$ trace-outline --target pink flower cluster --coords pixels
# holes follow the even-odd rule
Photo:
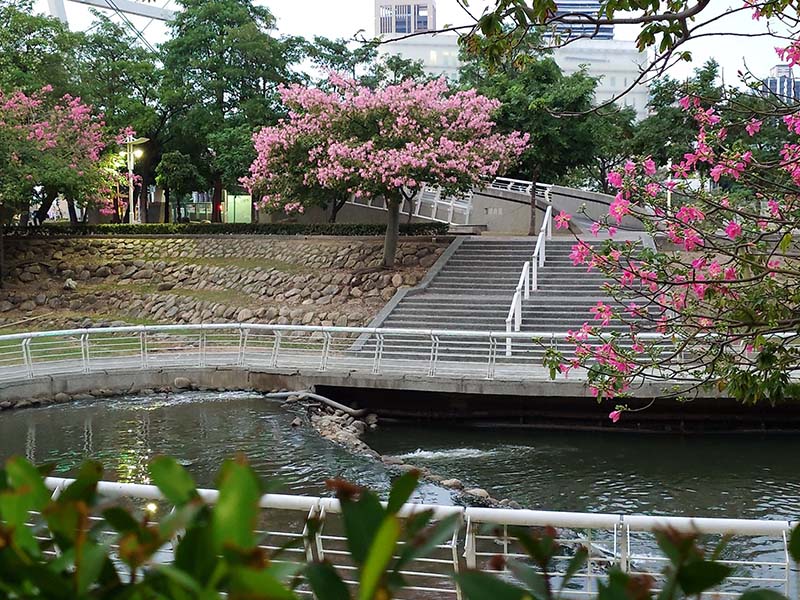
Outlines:
[[[288,110],[288,118],[275,126],[262,129],[253,137],[257,156],[242,183],[250,190],[259,192],[264,205],[273,210],[304,200],[297,197],[299,188],[336,190],[347,195],[396,197],[400,190],[412,192],[426,182],[441,186],[447,191],[465,190],[506,170],[527,147],[528,134],[497,134],[492,116],[500,104],[472,90],[450,92],[444,79],[421,84],[409,81],[375,90],[362,87],[335,74],[330,76],[333,92],[297,85],[281,88],[281,97]]]

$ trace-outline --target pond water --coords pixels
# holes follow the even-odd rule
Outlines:
[[[366,440],[378,453],[402,457],[406,462],[427,468],[441,477],[461,479],[468,486],[486,487],[496,498],[510,498],[533,509],[758,518],[797,519],[800,515],[800,471],[797,466],[800,437],[737,435],[692,437],[498,429],[450,428],[440,425],[383,425]],[[107,480],[148,483],[147,462],[159,453],[173,456],[188,468],[200,486],[212,487],[221,461],[241,451],[261,476],[276,481],[281,492],[314,495],[326,494],[324,480],[339,476],[384,493],[391,484],[391,474],[379,462],[353,455],[306,428],[291,428],[294,415],[276,402],[251,393],[193,392],[165,397],[132,396],[59,405],[6,413],[0,417],[0,460],[19,453],[39,463],[55,463],[57,475],[70,475],[83,460],[94,457],[105,465]],[[424,483],[415,500],[436,503],[457,502],[448,489]]]
[[[354,456],[307,428],[293,428],[290,423],[296,415],[283,409],[280,403],[249,393],[209,393],[191,392],[169,396],[131,396],[58,405],[3,414],[0,418],[0,460],[16,454],[25,456],[39,464],[51,463],[56,466],[54,476],[69,476],[87,458],[99,460],[106,468],[105,479],[125,482],[149,483],[147,464],[154,456],[162,454],[173,456],[191,472],[200,487],[213,487],[219,467],[224,459],[243,452],[259,475],[277,484],[277,492],[312,495],[325,495],[325,479],[343,477],[379,491],[387,491],[392,480],[383,465],[373,460]],[[450,493],[437,486],[423,485],[417,495],[416,501],[450,503]]]

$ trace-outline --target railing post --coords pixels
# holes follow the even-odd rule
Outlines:
[[[547,239],[552,239],[552,213],[551,192],[551,188],[547,187],[544,194],[545,196],[545,202],[550,210],[549,218],[546,219],[546,233]]]
[[[477,565],[476,550],[476,538],[475,533],[476,525],[471,522],[471,518],[468,516],[465,531],[465,543],[464,556],[467,568],[471,569],[475,569]]]
[[[282,331],[275,331],[275,340],[273,345],[272,354],[270,360],[270,367],[273,368],[277,366],[281,340],[282,335]]]
[[[140,368],[144,370],[148,365],[148,355],[147,334],[147,330],[142,329],[139,334],[140,342]]]
[[[506,348],[505,353],[508,358],[512,355],[512,342],[510,337],[506,337]],[[509,333],[512,331],[512,317],[508,316],[506,319],[506,332]]]
[[[327,368],[328,358],[330,349],[330,345],[332,337],[331,333],[327,331],[323,331],[323,345],[319,370],[324,372]]]
[[[430,355],[429,376],[433,377],[436,373],[436,368],[438,360],[439,338],[438,336],[431,334],[431,351]]]
[[[206,332],[201,329],[199,336],[199,367],[206,367],[206,347],[207,341]]]
[[[522,303],[521,298],[518,291],[515,296],[515,328],[514,326],[515,331],[519,332],[521,328],[522,314]]]
[[[531,291],[537,291],[538,287],[538,257],[534,257],[531,262]]]
[[[492,334],[489,338],[489,352],[487,368],[487,380],[494,380],[497,352],[497,341]]]
[[[383,352],[384,344],[384,335],[381,333],[376,333],[376,346],[372,370],[372,374],[380,374],[381,370],[381,364]]]
[[[30,346],[31,338],[26,338],[22,340],[21,346],[24,363],[26,367],[27,377],[28,379],[32,379],[34,376],[33,363],[32,356],[30,350]]]
[[[619,567],[623,572],[627,573],[629,569],[629,528],[624,522],[624,518],[621,517],[619,525],[614,526],[619,528],[621,538],[619,546],[620,550],[619,557]]]
[[[249,329],[240,328],[239,333],[239,344],[237,360],[237,366],[243,367],[246,362],[245,357],[249,333]]]
[[[84,373],[88,373],[90,371],[89,350],[88,333],[83,333],[80,338],[81,351],[82,357],[82,368]]]

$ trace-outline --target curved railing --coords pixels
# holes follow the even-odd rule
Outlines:
[[[10,334],[0,336],[0,383],[49,375],[152,368],[245,367],[266,369],[287,368],[310,371],[410,375],[420,377],[455,377],[481,379],[546,380],[550,376],[540,360],[548,347],[566,346],[568,333],[487,331],[274,325],[250,323],[225,323],[194,325],[159,325],[95,328]],[[510,341],[515,349],[513,359],[504,359],[501,348]],[[663,335],[642,333],[639,340],[667,340]]]
[[[433,594],[437,597],[461,597],[451,577],[464,567],[489,571],[492,556],[519,557],[520,548],[509,526],[537,527],[552,526],[557,528],[558,542],[567,549],[555,559],[551,576],[556,582],[565,574],[571,555],[580,547],[589,548],[588,563],[574,576],[570,596],[596,595],[599,581],[606,579],[611,566],[616,564],[622,570],[652,577],[655,588],[664,582],[663,570],[667,562],[657,549],[654,531],[668,530],[681,534],[702,534],[710,541],[726,539],[725,552],[718,560],[736,569],[723,588],[709,592],[709,596],[720,597],[733,596],[750,587],[769,588],[783,593],[793,600],[798,600],[798,589],[790,576],[794,565],[788,556],[787,535],[797,523],[785,520],[758,520],[543,511],[436,505],[406,504],[398,514],[402,519],[424,510],[434,510],[434,521],[457,514],[459,524],[450,539],[436,546],[429,555],[410,564],[403,573],[409,586],[399,593],[401,598],[407,595]],[[267,494],[258,502],[269,530],[261,532],[263,549],[274,550],[296,539],[295,560],[329,560],[349,583],[356,584],[350,555],[340,531],[340,503],[333,498]],[[172,508],[156,486],[113,482],[99,482],[99,496],[109,500],[125,499],[142,508],[147,504],[156,512],[149,517],[155,522]],[[49,477],[45,482],[56,496],[73,480]],[[205,501],[214,503],[219,495],[216,490],[205,489],[198,492]],[[168,546],[158,553],[165,560],[171,559],[173,548]],[[311,517],[319,522],[313,533],[304,525]],[[94,526],[104,528],[100,517],[91,517]]]

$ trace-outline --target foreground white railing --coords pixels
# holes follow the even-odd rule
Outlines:
[[[451,539],[437,546],[431,555],[409,565],[404,573],[409,585],[398,597],[461,597],[450,576],[466,567],[488,571],[491,556],[521,557],[522,551],[516,539],[509,530],[510,526],[536,527],[552,526],[557,528],[560,543],[567,549],[556,560],[556,570],[550,575],[557,581],[563,575],[571,554],[580,546],[589,549],[589,563],[578,573],[569,592],[577,597],[596,593],[598,582],[606,578],[608,569],[616,563],[623,571],[653,576],[657,587],[663,580],[661,573],[667,562],[656,546],[653,533],[660,530],[702,534],[711,544],[725,536],[731,536],[720,560],[735,569],[734,574],[715,595],[722,597],[733,596],[747,588],[769,588],[783,593],[793,600],[798,599],[798,590],[790,575],[794,566],[788,555],[787,536],[796,521],[673,517],[499,509],[454,506],[406,504],[400,513],[403,518],[424,510],[433,510],[435,521],[454,514],[460,516],[459,525]],[[261,497],[262,517],[259,521],[265,549],[275,550],[291,539],[299,543],[293,550],[295,560],[326,559],[334,565],[349,583],[355,583],[353,568],[339,522],[341,508],[337,499],[273,494]],[[97,492],[104,498],[133,500],[135,505],[156,504],[155,521],[171,509],[156,486],[100,481]],[[73,480],[48,477],[47,486],[57,495]],[[312,537],[304,524],[309,517],[319,519],[322,525]],[[214,503],[219,495],[216,490],[199,490],[206,502]],[[174,549],[168,546],[160,553],[161,560],[170,560]],[[95,524],[101,523],[100,517],[93,517]]]
[[[544,266],[546,257],[546,241],[552,238],[552,205],[548,205],[543,220],[531,260],[524,263],[521,274],[513,295],[512,300],[506,320],[506,332],[520,331],[522,322],[522,301],[530,299],[530,292],[538,290],[538,269]],[[512,356],[512,347],[511,338],[506,339],[506,356]]]
[[[171,368],[234,367],[260,369],[276,369],[430,377],[455,377],[480,379],[544,380],[550,378],[541,360],[546,348],[561,346],[569,354],[568,334],[555,332],[477,331],[275,325],[248,323],[132,326],[23,333],[0,336],[0,386],[9,381],[61,374]],[[498,362],[498,349],[511,341],[514,357]],[[641,333],[637,339],[669,342],[670,338],[657,334]],[[570,377],[580,378],[577,372]]]

